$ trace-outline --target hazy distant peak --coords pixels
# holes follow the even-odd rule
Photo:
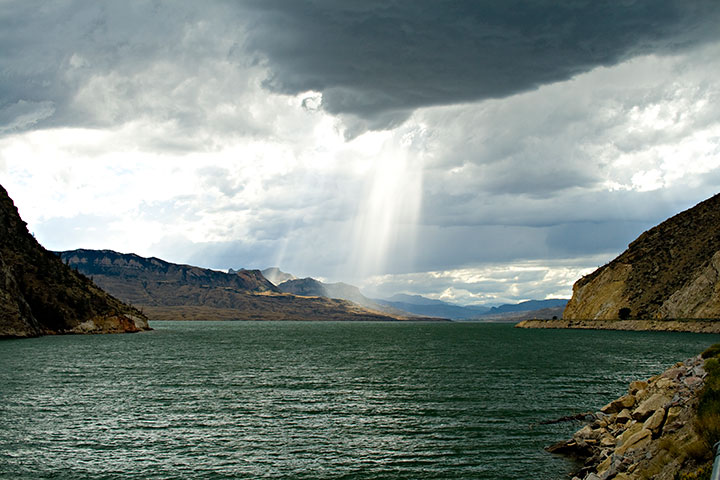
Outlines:
[[[294,275],[282,271],[277,267],[272,267],[262,270],[261,272],[266,279],[272,283],[277,286],[287,281],[298,279]]]
[[[394,302],[401,302],[416,305],[444,305],[448,303],[438,300],[432,299],[418,295],[413,295],[401,293],[400,294],[396,294],[386,300]]]

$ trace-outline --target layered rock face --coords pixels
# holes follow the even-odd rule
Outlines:
[[[153,320],[352,320],[387,321],[409,318],[373,311],[348,301],[322,297],[309,297],[287,294],[267,280],[259,270],[239,270],[228,273],[187,265],[174,264],[157,258],[146,258],[133,254],[124,254],[108,250],[74,250],[60,253],[62,259],[80,272],[91,277],[102,288],[121,299],[139,307]]]
[[[77,333],[105,333],[134,332],[149,329],[146,317],[140,312],[105,293],[90,280],[62,263],[59,257],[43,248],[28,231],[17,210],[4,188],[0,187],[0,337],[28,337],[46,334]]]
[[[698,393],[703,386],[706,375],[701,357],[697,356],[675,366],[661,374],[644,381],[631,382],[627,394],[613,401],[592,416],[594,421],[576,432],[571,439],[548,448],[552,452],[574,455],[585,460],[585,467],[577,473],[576,480],[639,479],[673,480],[678,473],[690,471],[697,468],[696,460],[692,456],[693,447],[703,443],[692,425],[698,400]]]
[[[85,275],[91,276],[98,285],[119,298],[136,305],[186,304],[193,295],[203,297],[205,303],[214,302],[223,307],[233,307],[232,302],[228,301],[226,292],[267,293],[279,293],[278,288],[267,280],[258,270],[240,270],[230,274],[218,271],[194,266],[171,263],[154,257],[147,258],[132,254],[124,254],[109,250],[97,250],[79,249],[59,253],[62,260]]]
[[[567,320],[581,320],[598,319],[609,320],[621,318],[646,319],[719,319],[720,313],[720,194],[709,199],[671,218],[643,234],[629,245],[628,249],[611,262],[577,281],[573,288],[573,295],[564,312],[563,318]]]

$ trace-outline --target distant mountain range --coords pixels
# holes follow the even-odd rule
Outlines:
[[[463,306],[425,297],[418,295],[398,294],[386,299],[372,299],[363,295],[358,287],[344,283],[327,283],[311,278],[298,279],[293,275],[282,271],[277,268],[262,270],[263,275],[282,282],[276,284],[280,291],[302,296],[334,298],[347,300],[372,310],[394,315],[411,315],[458,320],[499,320],[520,321],[517,319],[560,317],[567,302],[567,299],[535,300],[526,301],[518,304],[507,304],[495,307],[477,305]],[[230,272],[241,272],[237,271],[231,269]]]
[[[152,319],[159,320],[183,319],[224,320],[364,320],[383,321],[406,320],[408,316],[391,315],[369,310],[349,301],[322,297],[305,297],[284,293],[269,281],[257,270],[241,270],[228,273],[186,265],[175,264],[155,258],[146,258],[131,254],[123,254],[109,250],[81,250],[59,252],[64,263],[93,279],[95,283],[119,298],[140,308]]]
[[[487,312],[491,309],[483,306],[473,306],[469,307],[457,305],[437,300],[430,299],[417,295],[398,294],[385,300],[378,299],[376,302],[386,306],[417,315],[447,318],[455,320],[461,320],[475,318]]]
[[[564,309],[569,299],[548,299],[546,300],[530,300],[521,302],[517,304],[506,304],[490,308],[490,311],[485,315],[492,315],[516,312],[525,312],[551,308],[557,308]]]
[[[531,301],[496,307],[457,305],[416,295],[399,294],[385,300],[373,299],[364,296],[357,287],[343,283],[325,283],[312,278],[300,279],[275,267],[265,270],[229,269],[229,273],[187,265],[175,264],[154,257],[146,258],[133,254],[123,254],[109,250],[92,250],[80,249],[58,253],[66,264],[94,280],[96,284],[113,295],[141,309],[152,319],[170,319],[347,320],[387,320],[433,318],[459,320],[511,320],[537,317],[548,318],[561,315],[565,300]],[[275,281],[277,285],[266,278],[265,273]]]
[[[533,300],[522,302],[518,304],[506,304],[496,307],[490,307],[479,305],[462,306],[428,298],[417,295],[398,294],[386,300],[376,300],[376,302],[418,315],[443,317],[455,320],[510,320],[515,321],[519,316],[533,318],[550,318],[562,315],[562,311],[567,303],[567,299]],[[516,315],[521,311],[525,315]]]

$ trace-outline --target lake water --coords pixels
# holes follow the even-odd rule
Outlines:
[[[180,478],[218,479],[243,478],[350,479],[561,479],[574,466],[564,458],[546,453],[542,448],[570,435],[580,424],[538,425],[542,421],[600,407],[625,391],[630,381],[651,376],[720,340],[717,335],[640,332],[522,330],[499,324],[441,323],[320,323],[153,322],[154,332],[130,335],[68,336],[0,341],[0,479],[157,479]]]

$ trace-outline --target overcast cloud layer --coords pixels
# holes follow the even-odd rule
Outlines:
[[[642,231],[716,193],[720,174],[720,7],[715,1],[537,2],[353,2],[265,0],[229,2],[2,2],[0,10],[0,178],[41,243],[50,249],[107,248],[221,269],[278,266],[293,273],[358,283],[369,294],[417,293],[464,303],[501,302],[569,295],[573,281],[621,252]]]

